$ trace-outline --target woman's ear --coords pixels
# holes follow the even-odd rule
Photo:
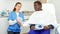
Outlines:
[[[16,8],[16,7],[17,6],[13,7]]]

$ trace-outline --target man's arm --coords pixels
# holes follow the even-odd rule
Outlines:
[[[54,29],[54,26],[52,25],[47,25],[49,26],[44,26],[44,30],[53,29]]]
[[[50,29],[54,29],[54,26],[52,25],[48,25]]]
[[[31,24],[30,27],[30,29],[34,30],[35,28],[35,24]]]

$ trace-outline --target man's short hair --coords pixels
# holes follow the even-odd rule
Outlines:
[[[34,4],[37,3],[39,3],[37,4],[42,6],[42,3],[39,1],[35,1]]]

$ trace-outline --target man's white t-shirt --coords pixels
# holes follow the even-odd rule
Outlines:
[[[56,25],[54,23],[55,19],[54,21],[54,15],[51,14],[51,13],[44,11],[37,11],[33,13],[30,17],[27,23],[30,24],[38,24],[34,27],[36,27],[36,29],[40,30],[38,29],[43,29],[45,25],[46,26],[51,25]],[[43,27],[39,28],[39,26],[40,25]]]
[[[33,13],[30,17],[28,21],[29,24],[41,24],[45,26],[47,25],[54,24],[54,22],[53,24],[54,20],[53,15],[52,15],[49,13],[45,11],[37,11]]]

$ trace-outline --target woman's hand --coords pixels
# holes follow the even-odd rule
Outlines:
[[[20,19],[16,19],[17,22],[20,23]]]
[[[47,30],[51,28],[48,26],[44,26],[44,30]]]
[[[22,23],[20,19],[16,19],[16,20],[22,27]]]

